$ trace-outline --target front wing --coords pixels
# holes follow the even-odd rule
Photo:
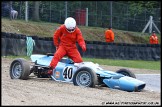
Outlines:
[[[125,76],[112,76],[114,77],[109,78],[111,77],[103,79],[103,81],[109,88],[122,90],[131,92],[133,91],[137,91],[135,92],[143,90],[146,84],[146,83],[137,79],[131,77]]]

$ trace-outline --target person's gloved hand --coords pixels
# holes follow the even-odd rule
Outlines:
[[[58,49],[58,47],[56,47],[56,52]]]
[[[87,51],[86,50],[86,46],[84,45],[81,46],[83,52]]]

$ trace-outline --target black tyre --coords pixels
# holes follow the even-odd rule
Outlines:
[[[28,79],[28,78],[30,74],[30,65],[29,64],[25,59],[21,58],[18,58],[14,60],[13,61],[10,66],[10,75],[11,79],[21,79],[25,80]]]
[[[126,76],[128,76],[134,78],[136,78],[135,74],[130,71],[131,70],[125,69],[119,69],[119,70],[115,72],[118,73],[125,75]]]
[[[77,86],[90,87],[95,87],[96,84],[98,84],[97,76],[95,72],[91,69],[86,67],[82,67],[84,68],[77,69],[79,70],[75,72],[77,73],[74,74],[73,80],[73,84]]]

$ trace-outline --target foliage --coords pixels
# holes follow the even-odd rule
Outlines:
[[[154,20],[158,28],[160,29],[161,22],[160,21],[161,18],[160,13],[161,13],[160,6],[161,2],[159,1],[112,1],[112,11],[110,8],[111,1],[67,1],[67,16],[78,17],[82,17],[77,15],[76,13],[78,9],[83,9],[88,8],[88,19],[89,17],[88,24],[89,26],[100,27],[106,27],[110,25],[111,21],[111,10],[112,12],[112,24],[113,28],[122,30],[135,31],[141,31],[147,23],[147,21],[151,14],[154,18]],[[66,16],[65,5],[65,1],[39,1],[39,16],[41,21],[54,22],[62,24],[63,23]],[[25,19],[25,1],[13,1],[13,7],[15,7],[19,12],[21,16],[18,18],[23,19]],[[28,1],[29,6],[29,19],[32,19],[32,15],[35,9],[34,8],[34,1]]]
[[[146,12],[151,12],[149,13],[154,14],[152,10],[154,10],[154,8],[160,8],[155,6],[158,6],[159,2],[157,1],[135,1],[137,2],[133,1],[128,1],[127,3],[129,4],[130,14],[133,15],[138,15],[143,13],[143,9],[145,9]]]

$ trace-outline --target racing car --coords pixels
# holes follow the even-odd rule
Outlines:
[[[55,81],[72,83],[75,85],[73,86],[91,87],[93,88],[97,86],[97,85],[103,87],[101,86],[107,87],[113,89],[117,89],[125,91],[131,92],[135,91],[136,92],[142,91],[145,87],[146,83],[140,80],[136,79],[136,77],[134,73],[127,69],[123,68],[116,71],[111,71],[101,68],[99,64],[91,62],[87,62],[75,63],[69,58],[67,57],[63,57],[58,63],[56,67],[52,70],[52,74],[48,75],[49,65],[54,55],[50,53],[46,53],[48,54],[33,54],[30,56],[31,60],[31,63],[25,59],[23,58],[17,58],[12,61],[10,66],[10,70],[9,72],[11,79],[20,79],[27,80],[30,76],[31,72],[32,73],[39,78],[50,78]]]

